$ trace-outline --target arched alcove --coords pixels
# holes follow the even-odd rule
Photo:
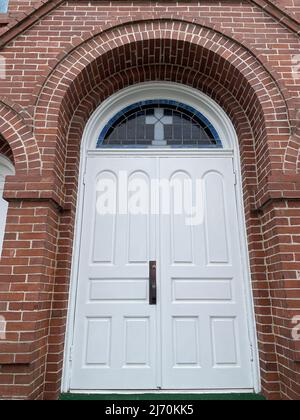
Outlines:
[[[254,362],[249,366],[247,356],[251,348],[257,349],[253,299],[251,285],[245,223],[245,217],[243,209],[240,158],[238,137],[233,125],[228,116],[220,106],[208,96],[194,89],[181,84],[162,82],[151,82],[138,84],[119,91],[110,97],[99,106],[89,120],[86,126],[81,144],[81,165],[79,187],[79,195],[75,225],[76,232],[73,251],[73,273],[71,277],[70,307],[65,352],[64,373],[65,371],[64,391],[69,391],[81,386],[78,359],[82,360],[80,345],[86,338],[87,331],[85,327],[87,321],[84,317],[85,308],[82,300],[87,292],[83,288],[88,286],[91,279],[87,273],[90,267],[86,267],[90,260],[94,275],[99,278],[106,273],[107,277],[107,289],[111,274],[110,269],[118,265],[118,273],[122,272],[122,283],[126,276],[126,271],[131,264],[119,265],[119,258],[123,251],[113,257],[108,257],[109,250],[116,247],[110,245],[111,238],[120,236],[124,239],[115,239],[119,244],[128,242],[122,236],[127,229],[124,224],[118,233],[109,232],[110,221],[100,222],[101,216],[96,215],[93,204],[95,190],[98,194],[98,183],[100,178],[109,176],[111,182],[119,184],[118,174],[127,172],[129,183],[131,177],[142,176],[144,182],[149,182],[153,186],[155,181],[167,181],[183,175],[186,181],[189,177],[188,173],[191,166],[197,171],[190,176],[190,180],[202,179],[206,186],[207,194],[214,194],[214,198],[209,200],[208,195],[199,206],[204,206],[210,202],[211,213],[215,205],[215,218],[211,219],[211,226],[219,226],[214,232],[223,231],[223,243],[231,243],[227,258],[231,258],[232,266],[240,265],[240,272],[239,276],[232,275],[232,287],[235,291],[241,311],[236,316],[244,326],[235,339],[241,340],[247,367],[241,375],[249,378],[244,382],[244,388],[253,390],[260,391],[258,367],[258,360],[253,352]],[[155,127],[152,142],[145,147],[121,147],[123,146],[103,148],[99,142],[99,136],[107,134],[107,127],[130,109],[134,111],[135,118],[138,106],[142,115],[142,127],[147,125],[147,116],[143,114],[143,106],[152,106],[151,111],[160,110],[169,111],[173,105],[182,111],[187,110],[194,116],[201,118],[206,124],[205,128],[210,128],[209,133],[217,143],[214,145],[207,143],[202,147],[197,144],[192,147],[169,147],[166,142],[166,124],[162,129],[163,135],[155,139]],[[203,237],[204,230],[208,232],[209,219],[207,215],[205,220],[197,225],[202,228],[193,227],[193,237]],[[146,269],[155,240],[152,237],[151,245],[144,246],[146,258],[137,263],[140,269]],[[205,270],[207,279],[210,263],[200,262],[196,256],[197,261],[192,264],[198,271],[197,276],[201,277],[201,270]],[[157,235],[166,240],[163,250],[168,248],[167,234],[156,225]],[[201,247],[195,238],[194,255],[200,255],[205,246],[204,241]],[[163,178],[162,171],[172,161],[172,168],[170,172],[170,178]],[[169,117],[164,113],[160,113],[158,120],[168,119],[168,125],[174,124],[173,117]],[[76,349],[72,365],[69,365],[71,341]],[[163,254],[157,251],[158,264],[163,266],[167,264]],[[138,249],[142,248],[143,236],[134,242]],[[96,251],[85,251],[90,248],[90,244],[97,249],[97,257],[93,260]],[[118,293],[118,288],[113,284],[109,293]],[[96,389],[102,389],[103,383],[93,383]],[[195,374],[195,383],[201,388],[199,377]],[[166,299],[168,294],[161,291],[161,300]],[[172,284],[165,277],[160,284]],[[225,253],[217,264],[222,265],[221,261],[226,261]],[[168,224],[168,220],[173,220],[171,216],[165,223],[160,223],[159,227]],[[85,376],[87,389],[92,385]],[[236,251],[234,257],[229,257],[234,247]],[[115,226],[121,223],[123,212]],[[131,263],[138,262],[138,258],[132,258]],[[134,380],[130,385],[139,388]],[[229,218],[231,228],[225,226]],[[105,302],[103,306],[107,310],[109,302]],[[159,209],[158,217],[162,217],[160,204]],[[184,244],[184,238],[176,242]],[[101,306],[99,297],[97,309]],[[159,170],[160,158],[163,161]],[[82,366],[83,375],[87,373]],[[224,208],[223,216],[219,211]],[[121,301],[127,297],[118,297]],[[152,384],[152,378],[146,388]],[[131,227],[136,224],[131,220]],[[184,266],[184,259],[179,259]],[[90,365],[87,370],[93,371]],[[125,203],[119,198],[119,203]],[[223,195],[226,187],[227,194]],[[118,336],[123,337],[122,331]],[[197,133],[201,137],[201,130]],[[131,166],[135,167],[131,173]],[[228,208],[226,202],[231,203]],[[114,298],[107,300],[114,302]],[[152,213],[147,216],[151,219]],[[127,291],[130,293],[130,284]],[[154,125],[152,120],[148,123]],[[96,346],[101,346],[99,341]],[[122,347],[121,343],[116,348]],[[164,385],[166,390],[169,385]],[[163,108],[157,108],[160,104]],[[233,299],[227,298],[228,302]],[[225,239],[227,232],[229,236]],[[71,386],[69,381],[71,375]],[[180,102],[175,101],[180,98]]]

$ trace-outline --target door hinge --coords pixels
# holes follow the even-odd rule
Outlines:
[[[86,185],[86,172],[83,176],[83,185]]]
[[[73,352],[74,348],[72,345],[70,348],[69,360],[70,364],[73,360]]]
[[[251,358],[251,362],[254,362],[254,353],[253,344],[250,343],[250,350]]]
[[[234,170],[234,185],[236,186],[238,182],[237,175],[237,174]]]

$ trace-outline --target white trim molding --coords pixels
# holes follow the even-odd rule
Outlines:
[[[15,170],[13,165],[9,159],[2,155],[0,155],[0,255],[1,257],[4,236],[6,223],[7,212],[8,208],[8,204],[3,198],[3,193],[5,182],[5,180],[6,176],[15,174]]]
[[[9,175],[13,175],[15,174],[15,170],[13,165],[10,160],[6,157],[2,155],[0,155],[0,190],[3,190],[4,187],[5,177]]]
[[[253,354],[252,372],[253,376],[253,391],[258,393],[261,389],[256,327],[255,320],[253,298],[250,275],[250,269],[242,189],[241,169],[238,137],[231,121],[222,108],[213,100],[199,91],[181,84],[160,82],[149,82],[135,85],[120,91],[110,97],[99,106],[90,118],[87,124],[82,138],[79,183],[79,192],[76,218],[69,304],[65,347],[62,392],[69,392],[72,363],[72,348],[74,332],[76,299],[78,276],[78,270],[83,214],[84,186],[86,167],[93,156],[105,155],[113,157],[117,155],[125,157],[136,155],[161,155],[192,156],[196,158],[200,155],[214,157],[225,156],[232,159],[236,176],[236,194],[238,215],[240,230],[240,245],[242,250],[243,268],[244,275],[241,284],[247,303],[247,312],[249,341]],[[193,107],[204,115],[217,130],[223,145],[223,149],[196,149],[183,150],[170,149],[166,150],[152,148],[140,150],[136,149],[96,149],[97,141],[102,129],[116,114],[129,105],[142,101],[157,99],[175,100]]]
[[[232,137],[234,134],[234,129],[230,120],[219,105],[206,95],[192,88],[175,83],[154,82],[156,83],[143,83],[126,88],[111,96],[101,104],[93,114],[88,123],[85,130],[82,147],[86,150],[95,150],[99,136],[106,124],[119,112],[129,106],[141,101],[150,100],[173,100],[190,106],[205,116],[211,123],[217,131],[223,144],[223,149],[227,150],[233,148]]]

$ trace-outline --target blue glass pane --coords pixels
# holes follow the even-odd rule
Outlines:
[[[8,1],[10,0],[0,0],[0,13],[6,13],[8,9]]]
[[[175,147],[214,148],[222,148],[222,143],[216,130],[207,118],[198,111],[188,105],[172,100],[146,100],[128,106],[113,117],[103,129],[98,139],[97,148],[112,147]]]

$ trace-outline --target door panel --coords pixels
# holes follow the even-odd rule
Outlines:
[[[173,264],[194,264],[193,243],[193,231],[190,225],[187,224],[185,215],[183,211],[185,206],[188,206],[192,203],[189,203],[190,195],[190,191],[184,196],[185,204],[182,199],[184,194],[183,185],[193,182],[192,181],[191,177],[184,172],[180,171],[176,171],[170,178],[160,178],[165,180],[168,179],[173,186],[174,186],[170,193],[171,196],[170,201],[170,215],[166,215],[170,220],[172,226],[171,231],[171,236],[170,238],[172,246],[172,260]],[[165,197],[161,197],[162,205]]]
[[[156,250],[155,219],[149,211],[142,215],[126,214],[126,209],[120,207],[136,192],[130,190],[130,179],[136,181],[134,185],[139,186],[139,181],[148,187],[149,193],[145,200],[145,206],[151,206],[150,179],[156,178],[156,161],[150,158],[144,160],[116,158],[90,158],[87,168],[81,248],[79,266],[79,280],[77,298],[71,388],[76,389],[148,389],[155,388],[157,383],[156,372],[156,349],[157,339],[156,308],[149,305],[149,260],[156,260]],[[111,187],[105,199],[110,202],[115,214],[98,214],[100,200],[105,201],[103,197],[107,184]]]
[[[229,239],[227,231],[228,227],[225,202],[228,197],[225,196],[225,187],[224,183],[226,180],[224,179],[225,175],[218,172],[210,171],[203,176],[204,188],[205,215],[206,225],[205,223],[206,230],[207,256],[208,264],[228,264],[229,262],[228,243]],[[226,183],[230,183],[230,173],[228,178]]]
[[[194,187],[182,193],[182,199],[189,204],[186,209],[186,216],[175,220],[181,225],[176,225],[171,218],[161,215],[160,255],[161,285],[162,364],[163,388],[170,389],[205,389],[252,388],[251,368],[248,333],[243,286],[242,257],[241,255],[232,160],[227,158],[206,159],[196,158],[161,158],[160,163],[160,177],[164,179],[172,179],[175,173],[184,173],[186,178],[192,179]],[[184,240],[177,239],[176,260],[168,244],[173,242],[177,228],[188,233]],[[191,211],[193,206],[203,208],[202,212]],[[192,225],[188,226],[192,219],[187,216],[194,214]],[[198,190],[198,199],[194,192]]]

